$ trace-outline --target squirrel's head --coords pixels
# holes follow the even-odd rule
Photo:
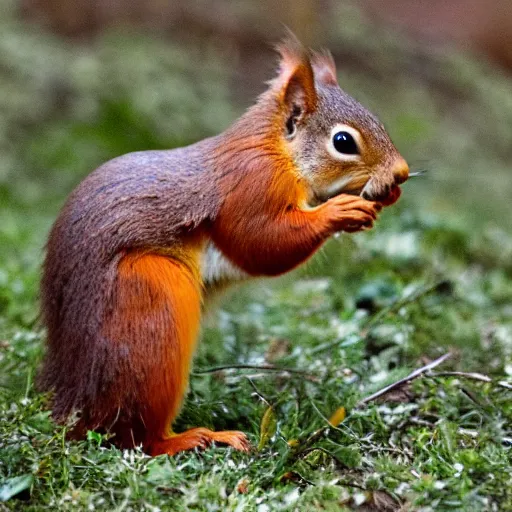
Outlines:
[[[321,202],[341,193],[360,195],[369,200],[390,202],[400,194],[398,186],[408,178],[409,167],[395,147],[385,129],[376,117],[341,89],[338,85],[334,60],[328,52],[318,53],[305,50],[295,37],[291,36],[277,47],[281,57],[279,74],[271,83],[267,98],[277,98],[277,112],[272,124],[281,131],[282,141],[289,152],[298,171],[311,188],[311,202]]]

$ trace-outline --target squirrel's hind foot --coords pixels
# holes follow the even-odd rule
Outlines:
[[[237,450],[247,452],[250,448],[250,444],[246,436],[243,432],[235,431],[220,431],[216,432],[205,428],[195,428],[178,434],[172,434],[169,438],[154,442],[150,445],[148,451],[153,456],[163,454],[174,455],[182,451],[190,450],[196,448],[205,449],[214,442],[230,446]]]

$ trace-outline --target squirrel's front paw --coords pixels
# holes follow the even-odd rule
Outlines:
[[[332,217],[334,232],[343,231],[352,233],[363,230],[369,229],[373,226],[373,222],[377,219],[377,214],[382,208],[381,203],[366,200],[358,196],[343,194],[331,199],[329,202],[333,212]]]

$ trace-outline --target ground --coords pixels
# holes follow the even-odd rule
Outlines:
[[[130,150],[183,144],[226,126],[236,113],[229,105],[225,76],[218,73],[215,61],[201,69],[210,86],[202,89],[177,48],[146,40],[105,39],[97,49],[76,53],[51,38],[34,35],[30,53],[14,43],[17,27],[4,26],[0,38],[0,58],[19,71],[1,86],[8,91],[1,128],[0,219],[0,510],[258,510],[512,510],[512,236],[510,232],[510,147],[504,125],[512,115],[510,84],[472,61],[454,57],[436,63],[438,74],[459,72],[455,81],[432,98],[432,83],[411,85],[411,76],[400,87],[383,84],[363,89],[372,77],[345,75],[347,90],[374,104],[406,158],[429,172],[405,184],[400,202],[387,210],[371,232],[334,238],[306,267],[277,280],[251,282],[230,292],[205,321],[188,396],[176,429],[198,426],[246,431],[254,448],[247,454],[216,446],[205,451],[150,458],[139,451],[120,452],[92,431],[84,442],[65,441],[66,430],[50,421],[46,396],[37,393],[33,386],[45,335],[38,321],[38,287],[45,237],[65,197],[78,180],[102,160]],[[445,362],[373,401],[364,399],[448,353]],[[445,114],[446,99],[462,88],[466,93],[451,117]],[[29,60],[51,53],[53,65],[40,72]],[[125,57],[134,49],[152,57],[136,64]],[[55,83],[62,89],[57,98],[68,103],[55,114]],[[486,130],[495,127],[491,144]],[[416,164],[426,153],[429,163]],[[175,66],[169,75],[167,61]]]

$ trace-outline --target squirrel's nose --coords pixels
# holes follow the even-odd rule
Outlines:
[[[392,169],[392,173],[395,179],[395,183],[399,185],[407,180],[409,176],[409,167],[407,163],[404,158],[400,156],[393,165]]]

